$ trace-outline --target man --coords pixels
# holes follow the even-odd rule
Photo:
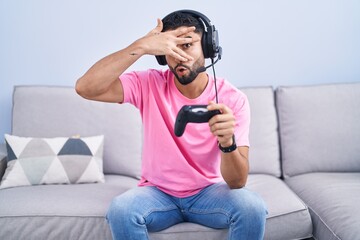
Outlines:
[[[189,10],[182,10],[170,14],[162,20],[158,19],[158,25],[145,36],[135,41],[127,47],[104,58],[96,63],[77,81],[76,90],[83,98],[116,103],[131,103],[139,109],[143,120],[144,137],[141,179],[137,188],[128,191],[114,199],[109,209],[107,217],[114,239],[148,239],[148,232],[159,231],[181,222],[192,222],[215,228],[229,228],[229,239],[263,239],[266,211],[263,201],[258,195],[245,188],[249,169],[248,157],[249,143],[248,137],[250,120],[249,104],[245,95],[224,79],[215,79],[205,72],[205,57],[213,59],[219,52],[217,44],[217,32],[210,26],[207,18],[200,13]],[[182,137],[174,136],[174,125],[177,114],[183,105],[207,105],[208,111],[219,110],[221,114],[214,115],[207,123],[188,123]],[[153,70],[123,73],[144,54],[157,56],[158,61],[167,64],[169,69],[165,71]]]

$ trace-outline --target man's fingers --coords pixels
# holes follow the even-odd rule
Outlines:
[[[157,21],[157,26],[148,33],[148,35],[159,34],[162,30],[163,29],[163,25],[162,20],[158,18]]]
[[[228,122],[217,122],[211,125],[210,124],[211,132],[212,132],[216,135],[223,135],[232,134],[232,133],[235,128],[235,123],[231,120]]]
[[[209,123],[210,127],[213,127],[213,130],[228,128],[234,128],[235,126],[235,119],[232,115],[228,114],[218,114],[220,115],[216,115],[209,120]]]
[[[159,32],[161,32],[163,28],[163,24],[161,19],[158,18],[157,21],[157,25],[155,29]]]
[[[190,32],[194,32],[196,28],[197,27],[191,26],[193,27],[180,27],[172,31],[176,36],[181,36]]]
[[[199,41],[202,39],[198,36],[191,37],[187,36],[188,37],[183,36],[185,37],[177,37],[175,41],[176,41],[176,44],[180,45],[190,43],[194,43]]]
[[[150,49],[149,54],[156,55],[168,55],[180,61],[185,62],[194,59],[183,50],[182,50],[180,46],[186,44],[195,42],[200,40],[200,36],[192,36],[190,37],[188,33],[194,31],[196,27],[181,27],[175,30],[168,31],[162,32],[163,28],[163,24],[161,19],[157,19],[157,26],[149,32],[146,36],[149,43]]]
[[[208,107],[206,108],[210,111],[215,110],[220,110],[221,113],[225,114],[230,113],[228,114],[232,114],[232,110],[228,107],[225,105],[220,103],[218,104],[212,101],[210,101]]]
[[[178,59],[180,61],[185,62],[191,60],[193,60],[193,58],[189,55],[184,52],[184,51],[177,47],[175,48],[174,48],[170,54],[173,58]]]
[[[231,109],[226,106],[227,105],[221,104],[217,104],[212,101],[211,101],[208,106],[208,110],[218,110],[223,114],[219,114],[214,116],[209,120],[209,124],[211,132],[215,135],[226,139],[232,136],[233,133],[235,129],[235,125],[236,121]]]

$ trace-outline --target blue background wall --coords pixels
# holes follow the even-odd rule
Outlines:
[[[216,66],[217,75],[225,77],[237,86],[249,86],[310,85],[317,84],[360,81],[360,0],[270,0],[196,1],[192,0],[174,1],[153,0],[149,1],[134,0],[130,1],[106,0],[0,0],[0,141],[3,141],[3,133],[11,133],[11,96],[14,85],[56,85],[73,86],[78,78],[96,61],[102,57],[126,46],[149,31],[156,26],[156,18],[161,18],[171,11],[188,8],[201,11],[211,19],[219,31],[220,41],[224,51],[223,58]],[[153,56],[144,56],[130,70],[137,69],[158,68]]]

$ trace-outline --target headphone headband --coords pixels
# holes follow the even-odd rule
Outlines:
[[[201,21],[205,26],[204,31],[206,31],[208,27],[212,26],[211,25],[211,22],[209,18],[203,14],[194,10],[186,9],[182,9],[184,10],[179,10],[171,13],[167,15],[163,18],[163,20],[170,16],[171,15],[178,13],[188,14],[193,16],[194,18],[198,19],[202,20]]]
[[[189,10],[185,9],[183,10],[179,10],[171,13],[165,16],[162,20],[163,20],[171,15],[178,13],[188,14],[199,20],[204,26],[204,30],[201,42],[203,53],[205,58],[209,58],[213,59],[219,54],[218,58],[221,58],[220,53],[221,55],[221,48],[219,45],[218,32],[215,28],[215,26],[211,24],[211,22],[208,17],[201,13],[193,10]],[[157,61],[161,65],[165,65],[167,64],[166,59],[164,55],[160,55],[162,56],[156,56]]]

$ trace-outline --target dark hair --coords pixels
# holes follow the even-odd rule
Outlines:
[[[190,14],[189,13],[185,13],[178,11],[180,12],[175,12],[168,15],[162,20],[163,24],[163,32],[170,30],[174,30],[178,28],[179,27],[184,26],[188,27],[195,26],[196,28],[195,32],[199,33],[203,33],[204,31],[204,26],[200,19],[196,18]]]

